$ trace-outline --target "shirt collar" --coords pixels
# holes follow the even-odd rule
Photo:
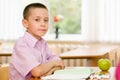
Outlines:
[[[24,38],[31,47],[35,47],[36,43],[40,40],[38,40],[29,33],[27,32],[25,32],[24,37]]]

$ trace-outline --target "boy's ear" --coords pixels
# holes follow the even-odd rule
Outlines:
[[[28,23],[26,19],[24,19],[23,18],[22,23],[25,28],[28,28]]]

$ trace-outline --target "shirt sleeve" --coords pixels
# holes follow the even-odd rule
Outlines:
[[[14,60],[13,64],[16,69],[22,76],[26,77],[26,74],[27,76],[29,72],[36,66],[40,64],[40,62],[38,62],[36,58],[33,54],[34,54],[34,51],[32,50],[33,49],[27,46],[25,45],[27,44],[17,44],[14,49],[13,51],[14,55],[13,53],[14,57],[13,55],[13,62]]]
[[[46,51],[45,49],[47,56],[47,62],[54,60],[61,60],[59,56],[59,55],[54,54],[49,48],[47,44],[48,43],[45,43],[45,47]]]

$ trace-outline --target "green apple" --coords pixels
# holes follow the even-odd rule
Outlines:
[[[99,59],[98,62],[98,67],[103,71],[108,71],[111,66],[110,60],[108,59]]]

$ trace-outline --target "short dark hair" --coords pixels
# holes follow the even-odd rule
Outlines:
[[[28,5],[27,5],[24,10],[23,13],[23,17],[24,19],[28,19],[30,11],[30,9],[35,8],[42,8],[46,9],[48,8],[44,5],[40,3],[32,3]]]

